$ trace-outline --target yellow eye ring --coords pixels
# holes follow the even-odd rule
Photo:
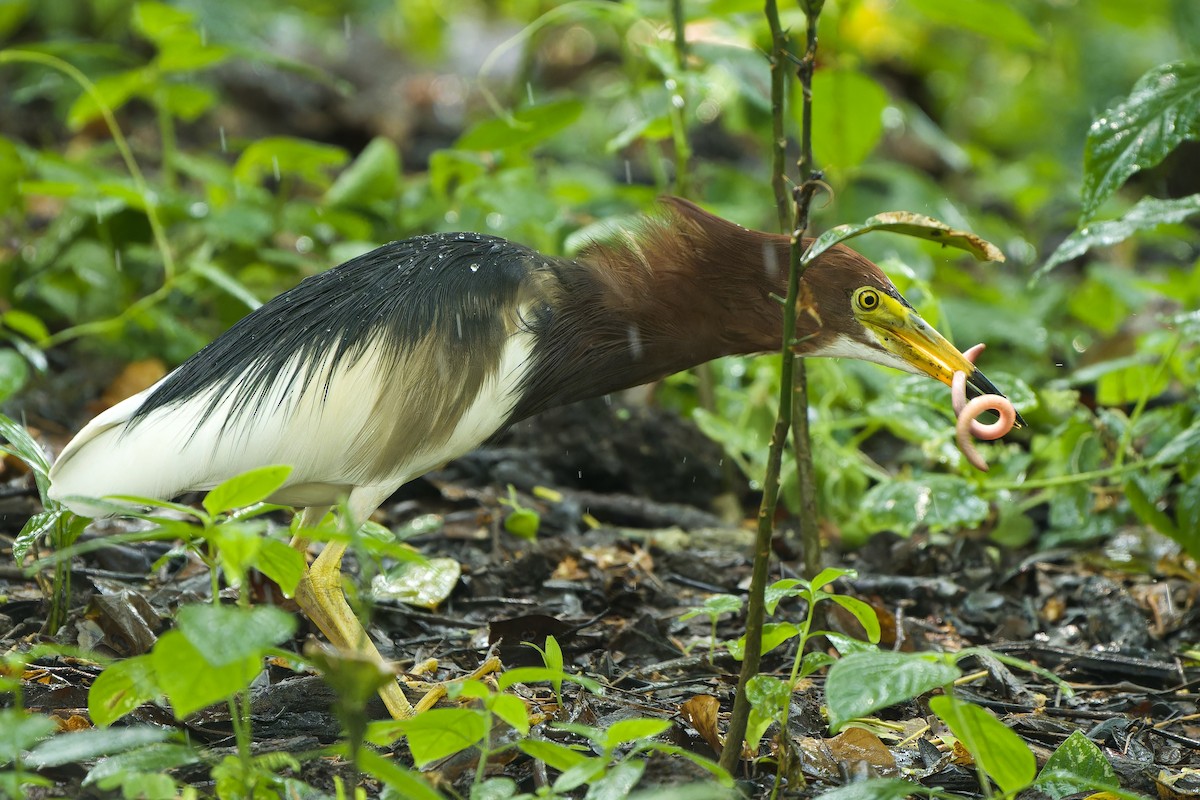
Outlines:
[[[868,287],[864,287],[857,292],[855,296],[855,301],[860,310],[869,312],[878,309],[881,301],[878,291]]]

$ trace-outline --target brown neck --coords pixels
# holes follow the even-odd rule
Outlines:
[[[554,313],[547,329],[541,332],[530,375],[511,420],[515,421],[548,408],[646,383],[725,355],[755,353],[779,347],[783,307],[769,296],[785,292],[789,238],[749,230],[711,215],[685,201],[670,199],[666,218],[646,221],[635,231],[617,233],[608,241],[588,247],[575,262],[558,262],[541,286]]]

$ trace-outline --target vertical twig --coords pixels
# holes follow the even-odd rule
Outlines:
[[[816,26],[823,0],[799,0],[807,13],[807,48],[798,71],[804,90],[802,126],[802,152],[798,166],[802,175],[808,170],[807,178],[793,190],[795,210],[792,226],[787,300],[783,317],[780,400],[776,423],[772,434],[763,485],[747,614],[744,658],[727,735],[720,758],[720,765],[731,772],[739,759],[745,736],[750,708],[746,690],[747,682],[758,673],[761,660],[761,644],[764,616],[764,597],[770,562],[774,515],[777,506],[782,455],[793,420],[794,400],[794,381],[798,359],[793,356],[791,346],[795,336],[795,324],[802,268],[803,234],[808,226],[808,211],[821,177],[812,167],[811,132],[811,79],[817,43]],[[786,225],[788,220],[784,210],[788,207],[783,174],[783,105],[787,58],[785,33],[782,29],[775,0],[766,0],[765,11],[771,30],[773,43],[771,59],[776,174],[771,178],[781,222]],[[811,457],[806,435],[802,448]]]
[[[677,196],[686,198],[688,194],[688,169],[691,153],[686,130],[686,96],[683,81],[687,66],[687,52],[686,27],[683,0],[672,0],[672,8],[674,32],[674,49],[677,72],[676,76],[668,81],[671,123],[675,161],[675,173],[674,192]]]

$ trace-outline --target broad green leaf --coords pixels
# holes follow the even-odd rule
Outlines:
[[[1133,478],[1127,478],[1123,484],[1124,494],[1134,512],[1140,520],[1162,534],[1176,540],[1180,538],[1179,533],[1171,519],[1145,492],[1137,480]]]
[[[268,178],[278,180],[294,177],[322,189],[327,188],[331,183],[328,173],[343,165],[347,159],[347,153],[341,148],[291,137],[272,137],[255,141],[246,148],[236,162],[234,169],[234,177],[238,182],[246,184],[257,184]]]
[[[361,205],[377,201],[391,201],[396,199],[401,169],[399,153],[394,143],[383,137],[375,137],[367,146],[336,179],[325,195],[325,201],[331,205]]]
[[[1096,401],[1103,406],[1121,406],[1139,401],[1143,396],[1154,397],[1165,391],[1170,384],[1171,377],[1168,371],[1160,369],[1158,363],[1121,363],[1117,368],[1108,370],[1101,375],[1096,385]],[[1131,361],[1157,360],[1151,353],[1143,352],[1131,358]],[[1109,362],[1109,366],[1117,366],[1117,361]]]
[[[204,661],[213,668],[243,663],[246,658],[260,659],[267,650],[291,636],[296,626],[295,616],[273,606],[261,606],[245,610],[234,606],[215,606],[207,604],[195,604],[182,607],[177,614],[178,631],[201,653]]]
[[[145,0],[135,5],[131,20],[134,31],[154,43],[165,43],[185,32],[192,30],[194,22],[194,15],[187,11],[164,3],[151,0]]]
[[[793,623],[765,623],[763,629],[761,651],[764,655],[789,640],[799,635],[799,628]],[[744,659],[746,640],[744,634],[734,642],[726,643],[733,658],[740,660]]]
[[[139,747],[117,755],[101,759],[88,773],[82,782],[84,786],[96,785],[102,789],[115,789],[126,776],[139,773],[157,773],[200,761],[200,756],[197,750],[187,745],[167,743],[159,743]]]
[[[874,779],[850,784],[819,795],[819,800],[903,800],[915,794],[927,794],[922,786],[900,779]]]
[[[215,91],[207,87],[190,84],[173,83],[161,87],[155,95],[156,101],[161,103],[166,111],[173,116],[188,122],[194,121],[216,104],[218,97]]]
[[[15,206],[20,193],[19,183],[26,173],[26,169],[16,145],[10,139],[0,136],[0,215],[4,215]],[[5,324],[18,329],[8,323],[7,318],[14,311],[4,313]],[[36,341],[39,337],[30,336]]]
[[[286,595],[294,596],[298,584],[307,568],[306,559],[300,551],[286,543],[276,539],[263,537],[254,562],[255,567],[278,584]]]
[[[50,465],[48,458],[45,452],[30,435],[24,426],[0,413],[0,440],[9,443],[4,449],[21,459],[35,474],[40,479],[44,479],[48,476]],[[39,479],[39,489],[44,493],[44,487]]]
[[[52,733],[56,728],[54,721],[47,716],[29,713],[15,708],[0,709],[0,765],[8,764],[19,758],[23,751],[30,749],[42,738]]]
[[[88,692],[88,710],[93,723],[101,727],[105,727],[144,704],[152,701],[163,694],[157,682],[154,666],[150,655],[146,654],[118,661],[105,668],[95,680]]]
[[[869,604],[857,598],[843,595],[831,595],[828,599],[839,605],[854,616],[863,628],[868,640],[872,643],[878,643],[882,634],[877,613]]]
[[[1129,96],[1097,117],[1089,130],[1084,156],[1081,222],[1090,220],[1105,201],[1135,172],[1157,165],[1185,139],[1200,139],[1200,61],[1180,61],[1157,66],[1137,80]]]
[[[28,380],[29,374],[29,368],[24,358],[13,349],[0,349],[0,403],[14,395],[23,387]]]
[[[883,114],[889,102],[887,92],[874,80],[856,69],[818,69],[813,77],[812,90],[814,97],[819,98],[820,111],[813,114],[813,145],[815,159],[824,167],[836,170],[850,169],[859,165],[871,154],[883,135]]]
[[[933,532],[975,528],[988,518],[989,504],[979,497],[970,483],[961,477],[949,475],[926,475],[918,479],[898,478],[873,486],[862,499],[860,521],[866,531],[873,532],[891,530],[903,536],[911,535],[919,526]]]
[[[24,336],[34,342],[40,344],[50,335],[45,323],[38,317],[33,314],[17,309],[13,309],[0,314],[0,321],[6,327]],[[3,170],[3,147],[6,141],[0,138],[0,180],[6,179]],[[0,196],[0,214],[4,211],[2,194]]]
[[[631,759],[619,762],[611,767],[598,779],[591,783],[587,796],[590,800],[626,800],[641,779],[646,767],[646,761],[639,759]]]
[[[523,700],[515,695],[507,694],[501,694],[494,697],[489,706],[492,713],[523,735],[528,735],[530,728],[529,712]]]
[[[1152,197],[1143,198],[1132,208],[1117,219],[1084,224],[1064,240],[1045,263],[1034,275],[1034,281],[1060,264],[1081,256],[1091,248],[1108,246],[1124,241],[1140,231],[1152,230],[1160,225],[1179,223],[1200,212],[1200,193],[1185,197],[1165,200]]]
[[[135,748],[164,741],[170,734],[168,730],[143,726],[106,730],[86,730],[58,735],[38,745],[28,756],[26,763],[38,769],[91,760],[104,756],[109,756]]]
[[[784,710],[788,708],[791,701],[791,690],[786,682],[772,676],[764,675],[756,675],[749,680],[746,687],[746,697],[750,704],[750,710],[745,738],[752,750],[757,750],[765,731],[774,722],[781,719]]]
[[[460,752],[482,741],[487,732],[487,716],[478,710],[461,708],[455,709],[439,709],[435,708],[401,722],[400,726],[406,733],[411,754],[418,767],[422,767],[431,762]]]
[[[1044,46],[1044,41],[1027,20],[1010,4],[1001,0],[909,0],[908,5],[934,22],[974,33],[1007,45],[1038,50]]]
[[[819,236],[804,253],[802,261],[807,264],[838,243],[872,231],[887,231],[937,242],[944,246],[953,247],[967,251],[980,261],[1004,261],[1005,257],[999,248],[974,234],[953,229],[948,225],[931,217],[904,211],[880,213],[859,224],[847,224],[834,227]]]
[[[210,662],[206,646],[196,647],[179,630],[172,630],[161,636],[150,655],[159,685],[173,707],[176,718],[180,720],[201,709],[228,698],[245,689],[261,670],[261,658],[256,655],[248,656],[238,661],[227,661],[221,666],[215,666]]]
[[[668,720],[648,718],[622,720],[615,723],[606,730],[603,744],[606,750],[613,750],[620,745],[641,740],[647,740],[659,735],[669,729],[672,723]]]
[[[743,602],[741,597],[725,594],[718,594],[707,597],[699,608],[693,608],[679,617],[680,621],[686,621],[701,616],[717,616],[728,613],[736,613],[741,610]]]
[[[983,770],[1005,793],[1012,795],[1030,785],[1036,776],[1037,769],[1035,756],[1019,736],[981,707],[961,701],[950,694],[930,698],[929,707],[944,721],[960,742],[972,755]]]
[[[530,541],[536,540],[540,524],[540,515],[532,509],[526,508],[518,508],[511,511],[505,516],[503,525],[506,531],[520,538]]]
[[[1153,459],[1157,464],[1166,465],[1171,465],[1188,457],[1195,457],[1200,454],[1200,420],[1178,433],[1155,454]]]
[[[148,70],[140,68],[99,78],[93,82],[99,100],[112,111],[117,111],[127,103],[130,99],[147,91],[152,87],[154,79],[153,73]],[[67,126],[74,131],[78,131],[94,120],[100,117],[100,107],[90,92],[84,92],[74,101],[67,114]]]
[[[1038,789],[1056,799],[1084,792],[1119,788],[1119,781],[1114,769],[1097,746],[1079,730],[1071,733],[1048,758],[1035,782]]]
[[[285,465],[273,465],[250,470],[227,480],[216,486],[204,497],[203,504],[206,510],[213,515],[254,504],[265,500],[283,485],[292,472],[292,467]]]
[[[365,772],[378,780],[393,791],[395,797],[401,797],[407,800],[445,800],[444,796],[429,785],[421,775],[399,766],[392,760],[369,748],[364,748],[358,753],[359,765]]]
[[[826,697],[829,709],[831,730],[836,731],[849,720],[867,715],[877,710],[918,697],[935,688],[949,684],[962,675],[959,668],[932,654],[916,654],[876,650],[848,654],[832,666],[826,681]]]
[[[520,110],[506,118],[494,118],[478,123],[464,133],[453,146],[457,150],[495,150],[516,147],[528,147],[546,140],[573,124],[583,111],[585,105],[579,100],[561,100]]]
[[[559,771],[564,772],[582,763],[589,761],[596,761],[600,759],[593,759],[583,752],[555,742],[537,739],[523,739],[518,742],[519,748],[528,755]]]

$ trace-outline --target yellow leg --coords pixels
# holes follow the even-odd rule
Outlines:
[[[300,607],[335,647],[344,652],[373,661],[389,672],[389,667],[347,602],[341,585],[341,562],[347,546],[346,542],[328,542],[318,557],[305,573],[297,588],[295,598]],[[396,719],[408,718],[431,708],[446,694],[445,684],[430,684],[415,707],[409,701],[396,681],[391,681],[378,691],[388,711]],[[328,508],[306,508],[301,523],[302,527],[316,526],[323,519]],[[500,671],[502,665],[494,655],[466,678],[474,678]],[[436,670],[437,660],[430,660],[417,667],[413,672],[420,674]],[[307,541],[298,535],[291,544],[301,550],[307,549]],[[362,511],[362,519],[369,515]]]
[[[383,658],[345,599],[341,583],[341,561],[347,545],[343,542],[329,542],[302,578],[296,590],[296,601],[304,612],[318,627],[334,646],[346,652],[376,662],[387,671],[389,665]],[[391,681],[378,691],[389,712],[396,719],[408,718],[416,712],[395,681]]]

